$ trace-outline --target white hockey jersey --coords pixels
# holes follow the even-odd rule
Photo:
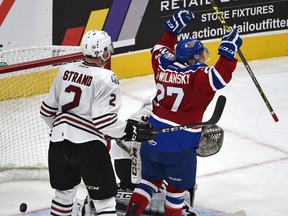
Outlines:
[[[52,130],[51,141],[56,142],[66,139],[75,143],[82,143],[94,140],[101,140],[104,144],[104,135],[117,138],[122,138],[125,134],[124,130],[126,126],[125,122],[118,120],[118,115],[121,105],[121,93],[117,76],[112,71],[98,67],[96,64],[92,64],[85,61],[68,64],[59,69],[57,76],[48,94],[42,103],[40,110],[40,115],[46,123]]]
[[[141,107],[140,110],[139,110],[131,115],[130,115],[128,119],[137,121],[143,123],[147,123],[152,112],[152,99],[153,99],[155,95],[149,96],[151,97],[146,98]],[[110,155],[111,155],[113,159],[130,159],[131,157],[131,155],[118,146],[114,140],[114,142],[110,151]],[[127,141],[125,142],[123,141],[126,146],[130,149],[135,141]],[[140,143],[137,144],[140,145]]]

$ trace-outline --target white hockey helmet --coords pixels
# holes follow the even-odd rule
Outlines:
[[[113,46],[111,41],[111,37],[105,31],[91,30],[90,30],[83,36],[81,44],[83,54],[86,56],[97,57],[101,57],[104,61],[108,60],[110,56],[113,51]],[[109,55],[104,55],[106,53]]]

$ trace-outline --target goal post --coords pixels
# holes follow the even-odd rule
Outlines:
[[[84,57],[79,46],[44,46],[42,47],[33,47],[4,50],[0,51],[0,111],[1,115],[0,120],[0,182],[15,180],[32,179],[48,179],[48,158],[49,136],[49,128],[40,117],[40,105],[46,94],[47,94],[60,66],[69,62],[82,60]]]

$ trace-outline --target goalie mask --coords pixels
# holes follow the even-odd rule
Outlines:
[[[82,51],[85,56],[90,57],[100,57],[105,61],[107,61],[110,57],[112,51],[113,54],[113,46],[111,41],[111,37],[104,31],[90,30],[92,31],[89,31],[83,36],[81,44]]]
[[[202,135],[201,136],[199,148],[196,150],[197,156],[203,157],[207,157],[215,154],[220,151],[220,150],[222,147],[224,137],[224,133],[223,129],[216,125],[211,125],[213,126],[209,126],[203,127]]]

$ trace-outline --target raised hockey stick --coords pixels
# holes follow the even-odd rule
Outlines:
[[[254,83],[266,105],[275,122],[278,122],[279,120],[275,112],[269,102],[261,87],[256,78],[253,72],[243,54],[239,48],[238,53],[238,54]],[[210,2],[217,15],[219,20],[227,33],[229,33],[231,30],[226,23],[225,19],[224,18],[216,4],[214,0],[210,0]]]
[[[170,132],[174,131],[183,130],[190,128],[195,128],[205,126],[212,125],[216,124],[219,120],[223,112],[226,102],[226,97],[222,95],[220,95],[217,100],[212,117],[208,120],[209,121],[197,123],[179,126],[175,126],[164,128],[158,129],[154,129],[151,133],[156,135],[157,134],[165,132]]]

